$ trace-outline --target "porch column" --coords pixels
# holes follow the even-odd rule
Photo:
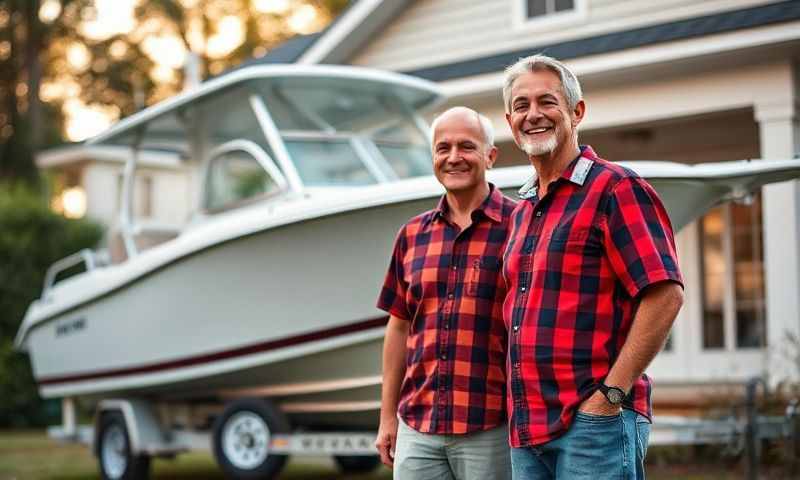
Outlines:
[[[766,288],[767,372],[771,385],[792,375],[796,379],[800,374],[791,358],[800,355],[800,343],[793,346],[788,342],[788,333],[800,340],[800,181],[789,181],[763,187],[764,269]],[[792,159],[800,152],[800,126],[798,122],[798,94],[796,69],[790,69],[791,74],[786,76],[787,83],[783,98],[755,102],[755,117],[759,124],[761,157],[766,161]]]

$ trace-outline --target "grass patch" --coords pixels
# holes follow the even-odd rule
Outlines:
[[[43,431],[0,431],[0,480],[95,480],[99,478],[96,461],[87,448],[82,445],[59,443],[49,439]],[[741,478],[742,473],[732,466],[701,464],[691,461],[688,454],[682,458],[671,458],[665,463],[663,456],[658,455],[657,449],[651,449],[651,459],[658,462],[648,466],[648,478],[652,480],[731,480]],[[224,480],[224,476],[209,453],[195,452],[181,455],[174,459],[157,459],[152,462],[152,480]],[[283,480],[391,480],[391,471],[383,466],[368,474],[346,475],[339,473],[331,459],[320,457],[293,457],[278,479]],[[770,475],[766,478],[782,478]]]

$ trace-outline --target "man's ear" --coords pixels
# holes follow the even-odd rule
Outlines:
[[[581,99],[576,105],[572,112],[572,121],[573,127],[577,127],[583,119],[585,115],[586,109],[585,102]]]
[[[511,120],[511,116],[509,113],[505,113],[505,117],[510,129],[513,133],[513,129]]]
[[[487,169],[491,169],[493,166],[498,156],[498,152],[499,152],[498,148],[495,146],[491,146],[488,152],[487,151],[486,166]]]

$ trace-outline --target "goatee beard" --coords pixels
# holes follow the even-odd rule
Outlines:
[[[557,145],[557,141],[555,135],[551,135],[547,140],[537,142],[524,139],[522,138],[520,148],[529,156],[538,156],[550,153],[554,151]]]

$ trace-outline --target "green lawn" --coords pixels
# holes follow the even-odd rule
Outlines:
[[[79,445],[57,443],[49,440],[42,431],[0,431],[0,480],[89,480],[98,478],[95,460],[86,447]],[[183,455],[174,460],[157,459],[153,463],[153,479],[160,480],[174,479],[179,480],[223,480],[223,476],[210,455],[197,453]],[[319,479],[386,480],[391,479],[391,472],[382,466],[369,475],[340,475],[330,460],[317,457],[304,459],[296,456],[287,466],[280,478],[284,480],[303,479],[312,480]],[[742,478],[741,473],[733,474],[726,467],[680,465],[673,461],[671,465],[653,465],[649,467],[648,478],[655,480],[679,479],[696,480],[721,480]]]

